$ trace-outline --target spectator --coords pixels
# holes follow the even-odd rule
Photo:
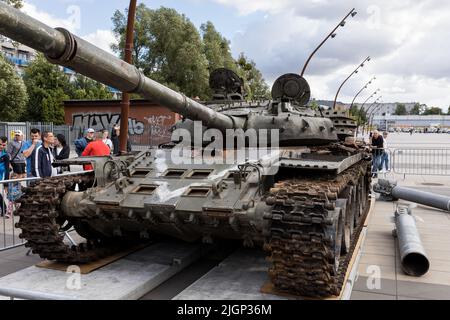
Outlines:
[[[23,155],[24,155],[26,159],[27,168],[27,177],[31,177],[32,167],[32,155],[35,149],[40,146],[42,145],[41,136],[41,130],[35,128],[30,130],[30,140],[28,140],[24,142],[23,151]]]
[[[113,143],[111,139],[108,138],[109,134],[108,129],[107,131],[106,129],[102,131],[103,137],[103,142],[110,148],[110,152],[112,153],[114,148]]]
[[[113,145],[113,155],[120,155],[119,145],[120,141],[119,143],[120,126],[116,125],[113,128],[111,136],[111,138]]]
[[[10,167],[9,156],[6,150],[7,148],[7,138],[5,137],[0,137],[0,181],[4,180],[8,180],[9,178],[10,173],[9,168]],[[2,217],[5,215],[6,211],[6,204],[5,204],[3,195],[8,190],[2,185],[0,185],[0,216]]]
[[[380,166],[380,162],[382,153],[383,152],[384,142],[383,138],[379,133],[377,130],[373,132],[371,143],[373,159],[372,175],[373,179],[378,177],[378,170]]]
[[[103,142],[103,133],[102,131],[98,133],[97,134],[96,140],[90,143],[83,152],[82,155],[83,157],[100,156],[110,156],[111,152],[110,148]],[[93,166],[91,165],[85,165],[83,169],[87,171],[89,170],[93,170]]]
[[[383,135],[384,144],[383,147],[384,147],[383,152],[381,156],[380,163],[380,171],[382,171],[386,170],[386,172],[390,172],[389,161],[388,144],[387,142],[388,132],[384,132]]]
[[[0,137],[0,181],[4,180],[8,180],[10,176],[10,160],[9,155],[6,150],[7,148],[7,137]]]
[[[54,146],[53,150],[54,152],[54,156],[56,160],[65,160],[70,158],[70,148],[67,144],[65,136],[61,134],[58,134],[55,139],[54,142]],[[63,166],[57,168],[58,174],[60,174],[67,171],[70,171],[70,166]]]
[[[36,148],[32,156],[33,161],[32,172],[32,176],[40,178],[46,178],[57,175],[57,172],[55,168],[53,168],[52,164],[54,160],[54,154],[51,147],[54,143],[54,136],[52,132],[45,132],[42,134],[43,142],[40,147]]]
[[[115,156],[119,156],[121,154],[120,145],[120,126],[116,125],[113,129],[112,139],[113,145],[113,153]],[[132,148],[130,141],[127,138],[127,151],[128,153],[131,152]]]
[[[85,136],[79,139],[74,142],[77,155],[79,156],[77,157],[81,157],[84,150],[86,149],[87,145],[94,141],[95,131],[94,129],[90,128],[86,130],[85,135]]]
[[[10,163],[12,167],[13,171],[13,179],[19,179],[26,178],[26,159],[23,153],[24,142],[23,140],[24,138],[22,130],[16,130],[14,140],[8,144],[7,151],[9,155],[10,159]]]

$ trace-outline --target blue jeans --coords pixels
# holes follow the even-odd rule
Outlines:
[[[381,159],[382,155],[380,154],[375,155],[374,153],[372,163],[372,172],[373,174],[377,174],[379,169],[381,165]]]
[[[382,170],[384,169],[389,170],[389,154],[387,152],[383,152],[383,154],[381,156],[379,169]]]

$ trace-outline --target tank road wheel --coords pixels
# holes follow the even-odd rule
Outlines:
[[[345,211],[341,207],[336,207],[334,214],[334,221],[333,225],[328,227],[329,230],[332,234],[331,248],[332,252],[332,258],[330,262],[333,264],[333,275],[337,275],[340,266],[340,262],[341,254],[344,250],[346,238],[351,236],[346,231]],[[350,237],[348,240],[350,241]]]
[[[74,191],[77,184],[81,191],[92,187],[94,180],[94,176],[88,173],[71,176],[59,177],[44,179],[39,181],[30,188],[26,188],[24,194],[20,200],[21,206],[17,213],[21,220],[15,226],[22,229],[21,238],[27,241],[26,246],[31,248],[34,254],[38,254],[42,259],[55,260],[70,263],[86,263],[97,260],[113,253],[120,249],[116,246],[109,246],[99,238],[90,238],[87,243],[83,243],[78,246],[69,246],[64,241],[63,231],[62,226],[66,223],[67,219],[62,213],[61,208],[61,202],[64,195],[67,191]]]
[[[349,252],[351,243],[351,238],[353,231],[353,226],[354,224],[353,219],[353,214],[352,210],[354,205],[347,199],[338,199],[336,202],[336,207],[341,209],[343,218],[345,222],[343,226],[342,234],[342,238],[341,253],[345,254]]]

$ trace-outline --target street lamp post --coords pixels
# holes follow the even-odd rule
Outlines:
[[[377,98],[374,103],[370,106],[369,107],[365,113],[366,114],[367,124],[369,125],[369,129],[371,125],[370,123],[370,120],[373,113],[379,106],[381,106],[378,102],[380,101],[381,103],[382,96],[381,96]],[[366,130],[366,125],[364,125],[363,130],[363,135],[365,134]],[[373,106],[374,106],[377,105],[370,113],[369,112]]]
[[[374,97],[380,90],[381,89],[377,89],[372,95],[367,98],[361,106],[359,112],[362,112],[364,107],[370,99]]]
[[[354,7],[339,23],[331,32],[319,45],[311,54],[307,60],[305,64],[301,73],[302,78],[303,77],[307,67],[312,58],[315,54],[324,44],[329,38],[335,38],[336,36],[336,30],[340,27],[344,27],[346,23],[346,19],[350,16],[354,17],[357,13]]]
[[[376,107],[375,107],[370,116],[370,120],[369,127],[371,128],[373,125],[373,121],[377,111],[383,106],[380,104]]]
[[[333,106],[333,110],[335,110],[336,105],[339,94],[342,88],[345,84],[353,75],[358,73],[360,68],[364,67],[364,65],[365,63],[370,61],[371,59],[369,55],[361,64],[358,65],[358,66],[344,81],[340,86],[336,94],[336,95]]]
[[[382,96],[378,97],[374,102],[375,103],[372,103],[369,107],[366,112],[366,116],[368,112],[369,113],[372,107],[375,107],[373,106],[380,104],[378,103],[382,98]]]
[[[376,77],[374,77],[364,86],[363,87],[355,96],[351,104],[350,109],[353,107],[355,101],[360,94],[366,89],[367,89],[370,84],[372,84],[373,81],[376,80]]]

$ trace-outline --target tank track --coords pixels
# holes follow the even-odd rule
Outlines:
[[[370,169],[370,162],[362,161],[335,177],[315,177],[290,179],[279,182],[271,190],[266,200],[267,204],[273,206],[272,212],[264,217],[271,222],[270,236],[265,245],[265,249],[268,253],[272,266],[269,271],[270,278],[277,291],[309,297],[322,297],[339,296],[352,255],[355,248],[369,208]],[[345,209],[347,216],[347,222],[341,214]],[[342,235],[345,229],[347,240]],[[347,204],[342,206],[342,200]]]
[[[66,219],[61,216],[60,208],[62,199],[66,192],[75,190],[77,183],[80,191],[85,190],[92,186],[94,182],[94,178],[93,174],[81,174],[79,175],[44,179],[39,181],[31,187],[24,189],[24,194],[20,200],[21,205],[17,213],[21,217],[15,227],[23,229],[19,237],[27,241],[26,246],[32,249],[33,253],[38,255],[44,259],[76,264],[81,263],[86,263],[100,259],[117,251],[121,247],[116,245],[114,246],[99,239],[88,239],[87,243],[83,243],[77,246],[70,246],[64,243],[64,236],[62,232],[62,226],[66,223]]]

